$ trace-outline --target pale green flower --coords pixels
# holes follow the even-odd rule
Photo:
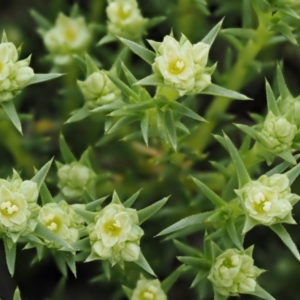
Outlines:
[[[42,32],[43,37],[44,41],[46,47],[53,56],[55,64],[66,64],[70,62],[72,58],[72,54],[80,54],[86,51],[91,39],[91,34],[87,25],[83,17],[79,17],[75,18],[68,17],[62,13],[59,13],[53,28],[46,32]]]
[[[54,232],[54,233],[65,241],[70,244],[75,242],[79,239],[79,235],[78,224],[76,220],[78,217],[74,212],[73,214],[70,207],[65,201],[61,201],[58,203],[47,203],[41,208],[38,216],[38,220],[49,229]],[[43,242],[50,248],[56,248],[60,250],[64,250],[61,245],[56,244],[52,241],[43,238]]]
[[[85,81],[77,81],[79,87],[84,97],[90,108],[95,108],[105,104],[108,104],[122,99],[122,94],[120,90],[116,87],[106,75],[105,71],[101,70],[102,71],[92,73]]]
[[[108,20],[108,33],[118,36],[133,40],[140,39],[145,32],[148,19],[143,18],[139,9],[136,0],[109,0],[108,3],[109,3],[106,9]]]
[[[256,278],[264,271],[254,266],[254,262],[252,256],[252,247],[244,251],[240,251],[236,249],[228,249],[218,256],[215,260],[212,266],[209,274],[207,278],[212,282],[215,291],[220,294],[224,296],[237,296],[243,293],[250,293],[254,292],[256,285]]]
[[[14,44],[9,42],[5,42],[0,44],[0,101],[6,101],[10,100],[20,93],[21,89],[28,85],[29,82],[34,75],[33,69],[29,67],[30,57],[24,60],[18,61],[18,52]]]
[[[162,78],[165,85],[175,89],[179,92],[180,96],[197,94],[211,84],[211,76],[205,72],[205,67],[207,63],[209,49],[209,45],[200,42],[194,45],[185,37],[183,35],[179,42],[170,36],[165,36],[163,41],[159,46],[156,52],[156,56],[154,64],[152,66],[155,74]]]
[[[137,283],[136,287],[133,292],[133,294],[131,298],[131,300],[167,300],[167,296],[166,295],[162,289],[160,283],[157,279],[155,280],[140,279]]]
[[[95,184],[96,174],[91,169],[84,165],[79,162],[72,162],[74,163],[63,165],[58,163],[58,173],[59,181],[58,186],[61,190],[63,194],[66,198],[79,198],[83,195],[84,189],[89,189],[87,190],[93,191]]]
[[[300,198],[300,197],[290,192],[289,180],[286,174],[276,174],[269,177],[265,175],[261,176],[257,181],[252,181],[243,186],[241,189],[235,190],[245,210],[247,217],[252,218],[247,222],[251,224],[246,225],[249,227],[244,230],[248,231],[253,225],[257,224],[272,225],[272,224],[285,222],[294,224],[295,222],[292,217],[291,213],[292,209],[292,205],[296,203]]]
[[[37,224],[37,215],[40,207],[37,205],[38,191],[37,183],[28,180],[22,181],[22,180],[16,171],[14,171],[12,178],[8,180],[0,179],[0,231],[16,241],[21,234],[23,236],[32,232],[33,232]]]
[[[276,116],[270,111],[267,116],[261,131],[257,133],[259,141],[262,145],[271,151],[271,152],[278,153],[282,152],[291,148],[294,138],[297,132],[297,126],[289,121],[283,116]]]
[[[137,213],[135,209],[127,208],[120,204],[111,203],[98,213],[93,224],[89,224],[89,234],[92,247],[92,252],[95,257],[92,259],[109,259],[113,265],[122,260],[127,261],[134,261],[138,259],[140,253],[140,249],[139,245],[141,236],[143,235],[143,231],[139,226]]]

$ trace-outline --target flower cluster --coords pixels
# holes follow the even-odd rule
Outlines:
[[[65,201],[61,201],[58,203],[47,203],[41,208],[38,216],[38,220],[49,229],[66,242],[70,244],[76,242],[79,238],[79,228],[80,224],[77,222],[78,217],[69,205]],[[62,246],[52,241],[43,238],[43,242],[50,248],[55,248],[60,250],[64,250]]]
[[[91,169],[79,162],[72,162],[71,164],[67,164],[63,165],[57,162],[58,169],[58,173],[59,181],[58,186],[61,190],[63,194],[66,198],[80,198],[83,193],[85,188],[86,188],[92,191],[94,190],[96,175]]]
[[[236,249],[228,249],[221,254],[216,258],[212,267],[209,274],[208,278],[212,283],[216,292],[221,295],[226,296],[236,296],[242,293],[250,293],[254,292],[256,285],[256,278],[264,271],[254,266],[254,262],[252,256],[252,247],[244,251],[240,251]]]
[[[63,13],[59,13],[57,20],[56,18],[55,26],[48,31],[42,33],[44,40],[45,46],[53,56],[55,64],[61,65],[69,63],[71,59],[72,54],[79,54],[84,52],[87,48],[91,39],[91,35],[83,17],[74,18],[66,17]]]
[[[145,32],[148,20],[142,17],[141,13],[138,7],[136,0],[111,0],[106,9],[108,20],[108,31],[110,34],[134,40],[140,39]]]
[[[10,42],[2,42],[0,45],[0,102],[10,100],[16,96],[24,87],[26,87],[34,75],[34,70],[29,66],[30,60],[30,56],[26,59],[18,61],[18,51],[14,44]]]
[[[257,133],[258,139],[263,146],[271,151],[275,153],[279,153],[284,151],[290,149],[297,132],[297,126],[293,122],[288,120],[285,116],[276,116],[270,111],[267,116],[264,122],[262,129]]]
[[[101,70],[99,72],[95,72],[88,76],[85,81],[77,81],[79,87],[84,96],[86,102],[91,109],[101,106],[101,105],[111,103],[122,99],[122,94],[120,90],[115,86],[107,76],[105,71]]]
[[[155,74],[162,78],[165,85],[175,89],[179,92],[180,96],[185,95],[191,95],[199,93],[211,84],[211,75],[206,70],[206,66],[208,58],[209,49],[209,45],[202,42],[192,45],[190,41],[183,35],[178,43],[172,36],[166,36],[163,41],[159,46],[154,48],[156,51],[156,56],[154,64],[152,66]]]
[[[167,296],[166,295],[162,289],[160,283],[157,279],[155,280],[148,280],[143,278],[138,281],[135,290],[134,288],[133,294],[131,298],[131,300],[167,300]]]
[[[139,222],[137,212],[135,209],[127,208],[121,204],[111,203],[98,213],[93,223],[89,225],[89,235],[92,248],[92,255],[90,256],[90,260],[95,259],[103,259],[101,260],[109,259],[112,264],[113,265],[123,260],[126,261],[135,261],[138,259],[140,252],[140,239],[144,233],[142,229],[138,226]]]
[[[256,222],[257,224],[272,225],[272,224],[285,222],[290,223],[295,223],[291,214],[292,208],[292,204],[295,204],[300,198],[299,196],[290,192],[289,180],[286,174],[276,174],[269,177],[266,175],[261,176],[257,181],[250,181],[240,189],[236,190],[236,192],[239,197],[248,217],[250,217],[252,222]]]
[[[39,211],[39,206],[37,205],[38,191],[37,185],[35,182],[28,180],[22,181],[18,173],[14,170],[12,178],[8,180],[0,179],[0,231],[15,241],[20,237],[18,236],[28,234],[34,231],[37,223],[37,215]]]

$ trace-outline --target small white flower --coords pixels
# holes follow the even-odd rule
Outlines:
[[[38,220],[49,229],[57,235],[68,243],[72,243],[76,242],[79,238],[79,232],[78,227],[76,221],[76,214],[70,213],[71,208],[65,201],[61,201],[58,203],[47,203],[41,208],[38,216]],[[44,239],[44,243],[50,248],[55,248],[63,250],[61,245],[56,244],[52,241]]]
[[[94,189],[96,174],[91,169],[84,165],[78,162],[72,162],[74,163],[64,165],[58,164],[58,173],[59,181],[58,186],[61,190],[65,197],[70,198],[80,198],[82,195],[85,188],[92,190]]]
[[[106,75],[105,71],[101,70],[102,71],[92,73],[85,81],[77,81],[78,85],[84,96],[84,97],[90,108],[95,108],[99,106],[117,101],[122,99],[122,94],[120,90],[116,87]]]
[[[44,38],[44,42],[46,47],[53,56],[55,64],[66,64],[70,62],[72,54],[83,53],[87,48],[89,44],[91,39],[91,35],[83,17],[72,18],[66,16],[62,13],[59,13],[53,28],[46,32],[42,33]]]
[[[131,300],[167,300],[167,296],[166,295],[162,289],[160,283],[157,279],[155,280],[140,279],[137,283],[136,287],[133,292],[133,294],[131,298]]]
[[[143,18],[137,4],[136,0],[110,0],[106,10],[108,19],[108,31],[110,34],[122,37],[129,39],[134,40],[140,39],[146,30],[147,19]]]
[[[0,101],[7,101],[13,98],[28,84],[30,80],[34,75],[33,69],[29,67],[30,58],[24,60],[18,61],[18,52],[14,44],[9,42],[5,42],[0,44]]]
[[[22,181],[22,180],[16,171],[14,171],[13,177],[9,180],[0,179],[0,231],[6,233],[6,235],[16,241],[20,235],[25,235],[31,232],[33,232],[37,223],[36,219],[40,207],[37,204],[38,192],[37,183],[30,181]]]
[[[140,253],[140,249],[139,245],[140,239],[143,234],[143,230],[138,225],[138,216],[135,209],[127,208],[120,204],[111,203],[102,210],[95,218],[95,223],[89,224],[89,234],[92,247],[92,252],[97,255],[101,259],[109,259],[113,265],[121,260],[129,261],[133,261],[137,260]]]
[[[205,72],[205,67],[207,63],[209,49],[209,45],[201,42],[194,45],[185,37],[183,35],[179,42],[170,36],[166,36],[160,45],[157,51],[155,61],[152,66],[154,71],[158,76],[162,77],[165,85],[177,90],[181,96],[186,94],[191,95],[199,93],[211,83],[211,76]]]
[[[271,225],[277,223],[287,222],[288,223],[295,223],[291,215],[292,205],[298,201],[299,197],[297,195],[290,193],[289,181],[287,175],[283,174],[276,174],[269,177],[265,175],[261,176],[257,181],[252,181],[243,186],[241,189],[236,190],[236,192],[239,197],[247,215],[258,224]]]
[[[262,129],[258,134],[258,138],[262,145],[271,151],[275,153],[279,153],[291,148],[294,138],[297,132],[297,126],[294,124],[288,121],[285,117],[281,116],[276,116],[270,111],[267,116]]]
[[[228,249],[225,251],[216,258],[210,271],[208,278],[212,283],[215,291],[224,296],[236,296],[242,293],[250,293],[254,292],[256,285],[256,279],[263,271],[254,266],[254,262],[251,256],[247,252],[252,251],[250,248],[245,251],[240,251],[236,249]]]

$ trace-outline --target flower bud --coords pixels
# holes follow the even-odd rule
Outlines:
[[[258,137],[261,144],[272,152],[279,153],[289,149],[292,145],[293,140],[297,132],[297,126],[288,121],[285,117],[281,116],[276,116],[271,112],[269,112],[263,125],[262,131],[258,132]]]
[[[240,251],[236,249],[228,249],[225,251],[216,258],[210,271],[208,278],[212,283],[214,287],[215,291],[224,296],[237,296],[243,293],[250,293],[254,292],[256,285],[256,278],[264,271],[254,266],[254,262],[251,256],[245,251]]]
[[[94,188],[95,183],[96,175],[91,169],[84,165],[78,162],[74,162],[69,165],[68,164],[64,165],[59,165],[58,172],[59,181],[58,186],[61,190],[65,197],[70,198],[80,198],[82,195],[85,188],[86,188],[92,191]]]
[[[133,292],[133,294],[131,298],[131,300],[155,300],[167,300],[167,296],[166,295],[162,289],[160,283],[157,279],[155,280],[149,280],[141,278],[137,283],[136,287]]]
[[[105,71],[101,71],[92,73],[85,81],[78,81],[79,87],[84,96],[84,97],[90,108],[95,108],[102,105],[114,102],[123,98],[120,90],[115,86],[107,76]]]
[[[209,45],[200,42],[194,45],[185,37],[183,35],[179,42],[170,36],[166,36],[160,45],[157,51],[155,61],[152,66],[155,73],[163,79],[165,85],[173,88],[177,90],[181,96],[184,95],[191,95],[199,93],[211,83],[211,76],[205,73],[205,67],[207,62],[209,49]]]
[[[277,223],[287,222],[288,223],[295,223],[291,215],[292,207],[291,203],[295,203],[300,197],[290,192],[289,181],[286,174],[275,174],[269,177],[265,175],[261,176],[257,181],[252,181],[243,186],[241,189],[236,190],[237,195],[238,195],[245,210],[247,216],[259,224],[270,225]]]
[[[54,58],[54,62],[58,64],[65,64],[69,63],[73,54],[80,54],[87,50],[87,48],[91,39],[91,35],[83,17],[73,18],[65,16],[63,13],[59,13],[58,17],[53,28],[52,28],[44,34],[44,42],[46,47],[53,56]]]
[[[133,40],[140,39],[145,32],[148,20],[142,17],[141,13],[138,7],[136,0],[112,0],[114,1],[109,1],[109,3],[106,10],[108,19],[108,33],[118,36]]]
[[[140,249],[139,245],[140,239],[143,234],[143,230],[138,225],[138,216],[135,209],[127,208],[120,204],[111,203],[102,210],[95,218],[95,222],[89,225],[89,234],[92,247],[92,253],[100,259],[109,259],[113,265],[121,260],[130,261],[134,261],[138,259],[140,253]],[[134,234],[130,233],[134,232]]]

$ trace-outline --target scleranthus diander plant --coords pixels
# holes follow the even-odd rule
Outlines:
[[[24,34],[15,35],[7,23],[0,45],[0,104],[2,111],[0,126],[1,139],[0,200],[0,236],[4,243],[0,253],[8,266],[0,272],[7,289],[0,289],[0,297],[4,299],[98,299],[127,300],[206,299],[225,300],[235,296],[250,299],[298,299],[296,279],[300,276],[298,226],[300,212],[297,203],[300,199],[299,180],[300,121],[298,73],[300,56],[298,49],[300,1],[277,0],[205,1],[152,1],[150,6],[142,1],[130,0],[91,1],[70,6],[63,0],[39,8],[33,2],[30,13],[36,23],[42,48]],[[22,38],[32,54],[24,59],[17,36]],[[47,81],[58,77],[62,77],[32,89],[31,84]],[[29,2],[21,5],[28,15]],[[43,75],[33,71],[44,69]],[[27,32],[36,30],[30,27]]]

